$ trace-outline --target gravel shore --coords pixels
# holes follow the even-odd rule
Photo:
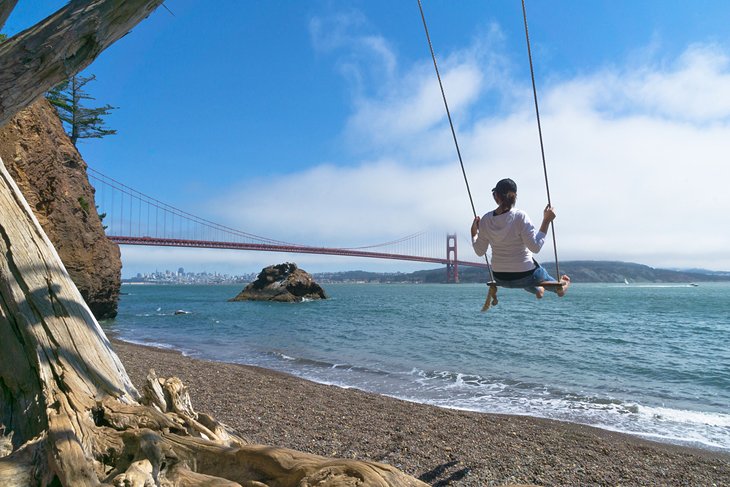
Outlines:
[[[318,384],[280,373],[260,368],[192,359],[172,351],[140,346],[112,340],[113,347],[120,357],[135,385],[140,388],[149,369],[153,368],[160,377],[178,376],[188,386],[194,408],[230,425],[251,442],[290,448],[320,455],[368,460],[391,464],[433,486],[484,486],[514,484],[577,486],[730,486],[730,454],[652,442],[587,426],[528,417],[457,411],[408,402],[356,390]]]

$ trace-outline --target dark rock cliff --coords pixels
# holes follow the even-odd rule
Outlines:
[[[323,289],[312,279],[311,275],[299,268],[293,263],[284,263],[267,267],[260,272],[255,281],[247,285],[245,289],[230,301],[258,300],[267,301],[296,302],[306,299],[325,299],[326,295]]]
[[[54,109],[44,98],[17,115],[0,130],[0,155],[6,167],[18,185],[44,230],[55,247],[68,272],[97,319],[116,317],[121,275],[121,262],[119,247],[107,239],[97,212],[94,197],[94,190],[88,180],[85,163],[75,147],[68,138]]]

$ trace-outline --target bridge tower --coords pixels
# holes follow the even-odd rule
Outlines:
[[[458,269],[457,248],[457,238],[456,234],[447,234],[447,262],[446,266],[447,278],[447,283],[459,283]]]

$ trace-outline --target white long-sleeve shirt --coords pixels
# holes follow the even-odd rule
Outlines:
[[[472,239],[473,247],[477,255],[483,256],[491,244],[492,250],[492,269],[497,272],[521,272],[528,271],[534,268],[533,253],[538,253],[544,244],[545,234],[536,229],[525,212],[513,208],[508,212],[498,215],[491,211],[482,217],[479,224],[477,236]]]

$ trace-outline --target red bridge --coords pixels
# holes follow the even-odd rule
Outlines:
[[[262,237],[238,230],[198,217],[143,194],[90,168],[88,177],[96,189],[96,204],[105,226],[108,238],[120,245],[132,245],[224,249],[346,256],[419,262],[446,265],[447,282],[458,282],[458,267],[463,266],[487,268],[486,261],[475,261],[457,260],[457,234],[448,234],[443,240],[443,233],[438,236],[432,233],[421,232],[383,243],[354,248],[345,248],[303,245],[284,242]]]

